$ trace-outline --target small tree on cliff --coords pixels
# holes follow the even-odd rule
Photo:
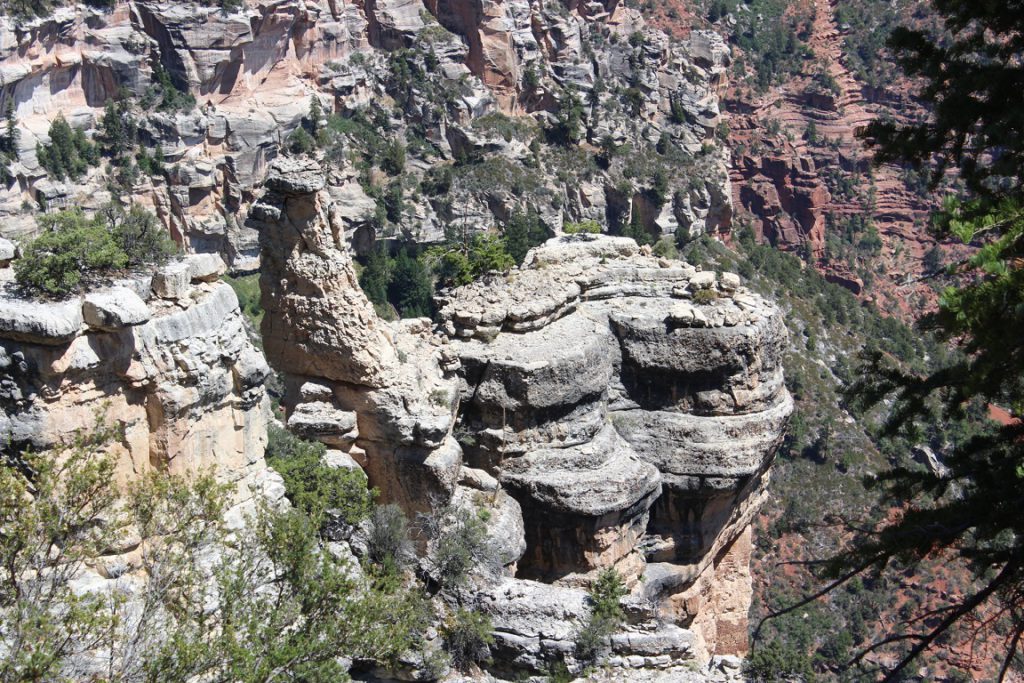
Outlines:
[[[1024,636],[1024,413],[1024,165],[1024,145],[1020,114],[1024,107],[1024,9],[1013,3],[984,3],[971,0],[935,0],[950,40],[938,41],[922,32],[901,27],[889,40],[906,72],[924,84],[919,96],[931,106],[929,119],[911,126],[876,121],[866,134],[876,144],[880,161],[905,160],[917,166],[935,165],[934,185],[948,168],[956,167],[968,192],[948,199],[935,224],[939,236],[954,236],[977,247],[972,256],[949,266],[966,284],[944,290],[937,312],[922,319],[920,326],[961,347],[959,359],[924,376],[908,372],[891,356],[874,354],[851,395],[866,405],[892,400],[888,429],[915,435],[918,425],[963,416],[970,405],[979,402],[1006,406],[1013,415],[1006,425],[984,424],[975,437],[962,440],[946,455],[947,474],[898,468],[875,480],[902,513],[879,524],[857,528],[851,549],[823,564],[833,582],[821,594],[864,573],[884,572],[895,560],[913,568],[926,558],[961,559],[976,579],[969,590],[926,612],[913,615],[850,663],[860,663],[879,646],[902,647],[894,664],[880,671],[884,681],[898,680],[916,658],[931,649],[947,646],[957,633],[968,638],[981,634],[1003,640],[1000,680],[1023,665],[1021,647]]]
[[[345,561],[320,548],[318,520],[306,513],[312,480],[307,476],[299,489],[288,490],[300,506],[285,511],[261,507],[242,529],[229,530],[223,521],[231,493],[208,473],[187,479],[156,472],[122,489],[114,483],[115,462],[106,449],[124,437],[120,429],[99,420],[93,430],[79,433],[68,446],[47,453],[25,453],[0,459],[0,661],[0,683],[72,680],[103,680],[112,683],[201,680],[222,683],[266,683],[283,680],[333,681],[347,678],[339,660],[345,656],[386,664],[417,645],[429,612],[421,595],[395,581],[362,581]],[[145,582],[126,575],[125,581],[76,582],[87,564],[133,537],[146,539],[135,559]]]

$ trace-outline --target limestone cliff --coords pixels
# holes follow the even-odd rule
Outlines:
[[[633,588],[631,624],[613,640],[612,666],[649,668],[745,652],[750,522],[761,501],[771,460],[793,405],[783,383],[780,355],[787,336],[778,310],[742,287],[737,275],[700,271],[686,264],[653,257],[630,239],[584,235],[557,238],[531,252],[522,268],[454,290],[442,301],[441,324],[434,330],[426,319],[388,324],[378,318],[356,283],[337,206],[315,164],[290,162],[272,167],[265,196],[254,206],[250,226],[259,231],[263,254],[264,335],[269,361],[286,375],[288,426],[348,454],[368,472],[370,483],[411,512],[438,510],[449,503],[494,506],[490,533],[503,541],[506,574],[477,593],[478,608],[492,614],[497,638],[495,665],[499,670],[537,670],[573,652],[573,640],[587,614],[584,588],[600,568],[616,567]]]
[[[225,267],[219,258],[198,256],[169,264],[153,274],[132,276],[93,292],[57,303],[20,299],[9,287],[10,268],[0,270],[6,281],[0,304],[0,429],[5,449],[46,448],[68,440],[76,430],[90,430],[99,418],[109,425],[123,427],[123,440],[111,446],[117,461],[117,475],[126,483],[156,468],[178,474],[214,469],[223,480],[236,483],[240,503],[269,486],[279,489],[280,483],[262,462],[270,407],[263,383],[270,371],[261,353],[248,340],[233,289],[217,279]]]
[[[34,231],[33,205],[97,207],[114,195],[151,206],[187,251],[220,253],[235,272],[258,268],[257,235],[243,224],[272,160],[282,154],[294,130],[321,124],[307,119],[314,98],[327,113],[370,123],[374,136],[404,146],[408,159],[396,181],[377,171],[355,173],[337,190],[347,198],[341,213],[352,241],[362,250],[379,238],[438,242],[456,222],[473,231],[504,224],[513,210],[535,209],[552,235],[567,221],[596,220],[613,232],[636,222],[654,236],[681,231],[694,235],[728,226],[733,210],[725,154],[716,135],[720,120],[717,95],[729,64],[728,50],[717,35],[704,31],[678,42],[646,27],[639,13],[617,2],[559,3],[527,1],[378,0],[374,2],[254,1],[231,13],[196,2],[177,3],[137,0],[102,11],[78,5],[57,8],[51,17],[23,22],[0,16],[0,108],[11,104],[20,134],[12,184],[0,190],[3,237],[21,238]],[[77,182],[49,177],[36,158],[37,143],[47,143],[49,123],[59,114],[95,138],[104,103],[123,99],[138,123],[141,148],[166,159],[163,170],[127,177],[98,166]],[[347,130],[340,132],[342,156],[366,152],[373,139]],[[567,117],[578,117],[580,128],[557,145],[545,133]],[[167,87],[193,96],[196,106],[163,107],[159,94]],[[438,185],[430,167],[454,168],[448,189],[434,194],[409,190]],[[397,181],[405,191],[404,203],[381,217],[382,197]]]

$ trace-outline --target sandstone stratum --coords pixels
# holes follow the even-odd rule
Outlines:
[[[615,567],[630,585],[630,626],[613,640],[612,666],[661,668],[746,652],[749,593],[750,524],[765,492],[770,464],[792,408],[779,361],[787,338],[780,311],[741,286],[737,275],[700,271],[684,263],[653,257],[630,239],[592,235],[560,236],[533,250],[521,268],[448,292],[436,328],[426,319],[384,323],[359,289],[332,194],[313,163],[281,162],[271,170],[267,192],[255,206],[249,224],[260,233],[262,249],[263,336],[270,364],[285,375],[287,424],[343,452],[364,468],[385,502],[396,502],[412,514],[453,503],[490,509],[491,532],[503,547],[504,577],[479,587],[477,607],[493,616],[497,670],[543,672],[545,662],[572,655],[575,633],[586,616],[585,588],[601,568]]]

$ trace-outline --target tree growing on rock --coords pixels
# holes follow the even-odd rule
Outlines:
[[[84,176],[90,166],[94,166],[98,161],[98,153],[95,145],[87,139],[83,130],[74,128],[65,120],[61,113],[51,123],[48,134],[50,143],[37,145],[37,157],[40,164],[51,175],[60,180],[68,179],[77,180]]]
[[[89,218],[80,208],[38,216],[41,234],[23,247],[23,256],[14,262],[15,281],[29,293],[59,297],[66,295],[91,282],[127,268],[162,263],[176,251],[176,246],[153,215],[141,207],[133,206],[127,211],[113,203]]]
[[[229,530],[224,519],[231,493],[208,473],[180,479],[157,471],[122,489],[114,483],[115,464],[106,448],[121,437],[118,428],[99,420],[95,429],[77,434],[71,443],[52,452],[19,454],[0,460],[0,560],[3,566],[0,587],[0,682],[102,680],[112,683],[203,680],[224,683],[266,683],[283,680],[345,680],[347,673],[340,659],[350,657],[387,666],[403,654],[418,648],[431,611],[419,592],[396,581],[374,582],[322,546],[317,522],[298,506],[287,510],[258,505],[243,528]],[[78,579],[89,564],[122,544],[125,538],[144,538],[137,561],[142,580],[99,579],[82,584]]]

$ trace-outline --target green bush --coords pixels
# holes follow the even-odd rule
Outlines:
[[[781,681],[798,681],[802,683],[813,683],[815,677],[808,656],[775,640],[755,649],[745,662],[744,671],[753,683],[777,683]]]
[[[596,220],[586,220],[581,222],[569,222],[564,224],[563,228],[563,232],[568,235],[579,234],[600,234],[602,231],[601,226]]]
[[[486,660],[490,654],[490,647],[494,642],[492,619],[486,614],[458,608],[446,621],[441,630],[447,650],[451,656],[454,664],[460,669]]]
[[[137,140],[137,125],[129,110],[129,105],[125,99],[115,103],[113,100],[107,100],[99,126],[99,140],[104,152],[109,155],[118,158],[133,150]]]
[[[693,302],[699,305],[707,305],[715,301],[719,298],[718,292],[712,289],[702,289],[697,291],[693,295]]]
[[[414,555],[409,537],[408,521],[400,506],[389,504],[375,507],[371,512],[367,529],[367,558],[376,565],[397,571],[407,565]]]
[[[444,593],[456,593],[467,585],[472,574],[496,576],[502,565],[497,548],[488,535],[487,526],[488,515],[486,510],[473,510],[462,507],[449,506],[431,515],[422,517],[421,524],[434,545],[428,558],[429,572]]]
[[[394,176],[400,175],[404,170],[406,161],[406,150],[403,144],[397,140],[391,140],[385,144],[381,156],[380,164],[382,169],[389,175]]]
[[[544,243],[548,237],[547,231],[541,223],[539,216],[535,211],[531,210],[526,212],[518,211],[514,212],[505,227],[504,238],[507,252],[516,264],[521,264],[531,248]]]
[[[148,88],[141,101],[144,107],[152,106],[155,102],[159,110],[172,112],[179,111],[189,111],[195,108],[196,100],[191,94],[178,88],[174,83],[170,75],[161,64],[157,62],[153,69],[153,84]]]
[[[316,143],[313,137],[304,128],[300,126],[288,137],[288,150],[295,155],[303,155],[311,153],[316,147]]]
[[[164,262],[176,248],[153,215],[139,207],[133,207],[127,212],[115,205],[110,205],[89,219],[79,208],[41,216],[37,219],[43,232],[24,247],[23,256],[14,262],[16,283],[30,292],[58,296],[66,295],[101,277],[126,268]]]
[[[515,261],[506,248],[505,240],[495,235],[487,234],[477,234],[466,240],[459,240],[450,235],[448,244],[440,247],[434,247],[427,251],[426,258],[431,265],[442,286],[460,286],[468,284],[490,272],[507,272],[515,265]]]
[[[127,486],[119,486],[109,446],[123,438],[123,429],[98,423],[93,433],[74,433],[72,443],[51,452],[21,454],[17,462],[0,458],[0,551],[6,576],[0,584],[0,629],[9,648],[0,659],[0,681],[95,681],[94,672],[115,672],[104,680],[267,682],[271,680],[318,682],[349,680],[339,656],[385,665],[422,646],[422,635],[431,623],[429,605],[418,590],[396,581],[356,581],[347,560],[323,550],[316,525],[299,509],[278,510],[261,504],[241,527],[225,521],[233,487],[217,484],[212,473],[181,479],[156,470]],[[74,580],[81,568],[123,541],[124,536],[146,539],[145,565],[153,578],[132,588],[142,610],[102,587],[84,586]],[[82,653],[101,642],[84,669]]]
[[[389,301],[393,304],[403,318],[428,317],[433,313],[433,284],[429,269],[422,261],[410,255],[404,248],[393,261],[391,267],[391,277],[387,288]]]
[[[50,143],[37,145],[37,157],[40,164],[50,175],[61,180],[68,178],[76,181],[85,174],[89,167],[97,164],[99,159],[96,146],[88,140],[82,130],[71,128],[61,113],[51,123],[48,134]]]
[[[376,494],[376,490],[368,490],[363,472],[344,468],[331,468],[324,465],[322,461],[326,448],[323,444],[304,440],[279,427],[271,426],[268,432],[268,443],[265,455],[268,464],[278,472],[284,480],[287,497],[296,508],[303,511],[315,523],[323,525],[329,515],[352,525],[357,524],[370,514]]]
[[[225,276],[224,280],[233,288],[238,299],[241,311],[251,322],[254,328],[258,330],[265,312],[261,303],[261,293],[258,274],[235,277]]]

